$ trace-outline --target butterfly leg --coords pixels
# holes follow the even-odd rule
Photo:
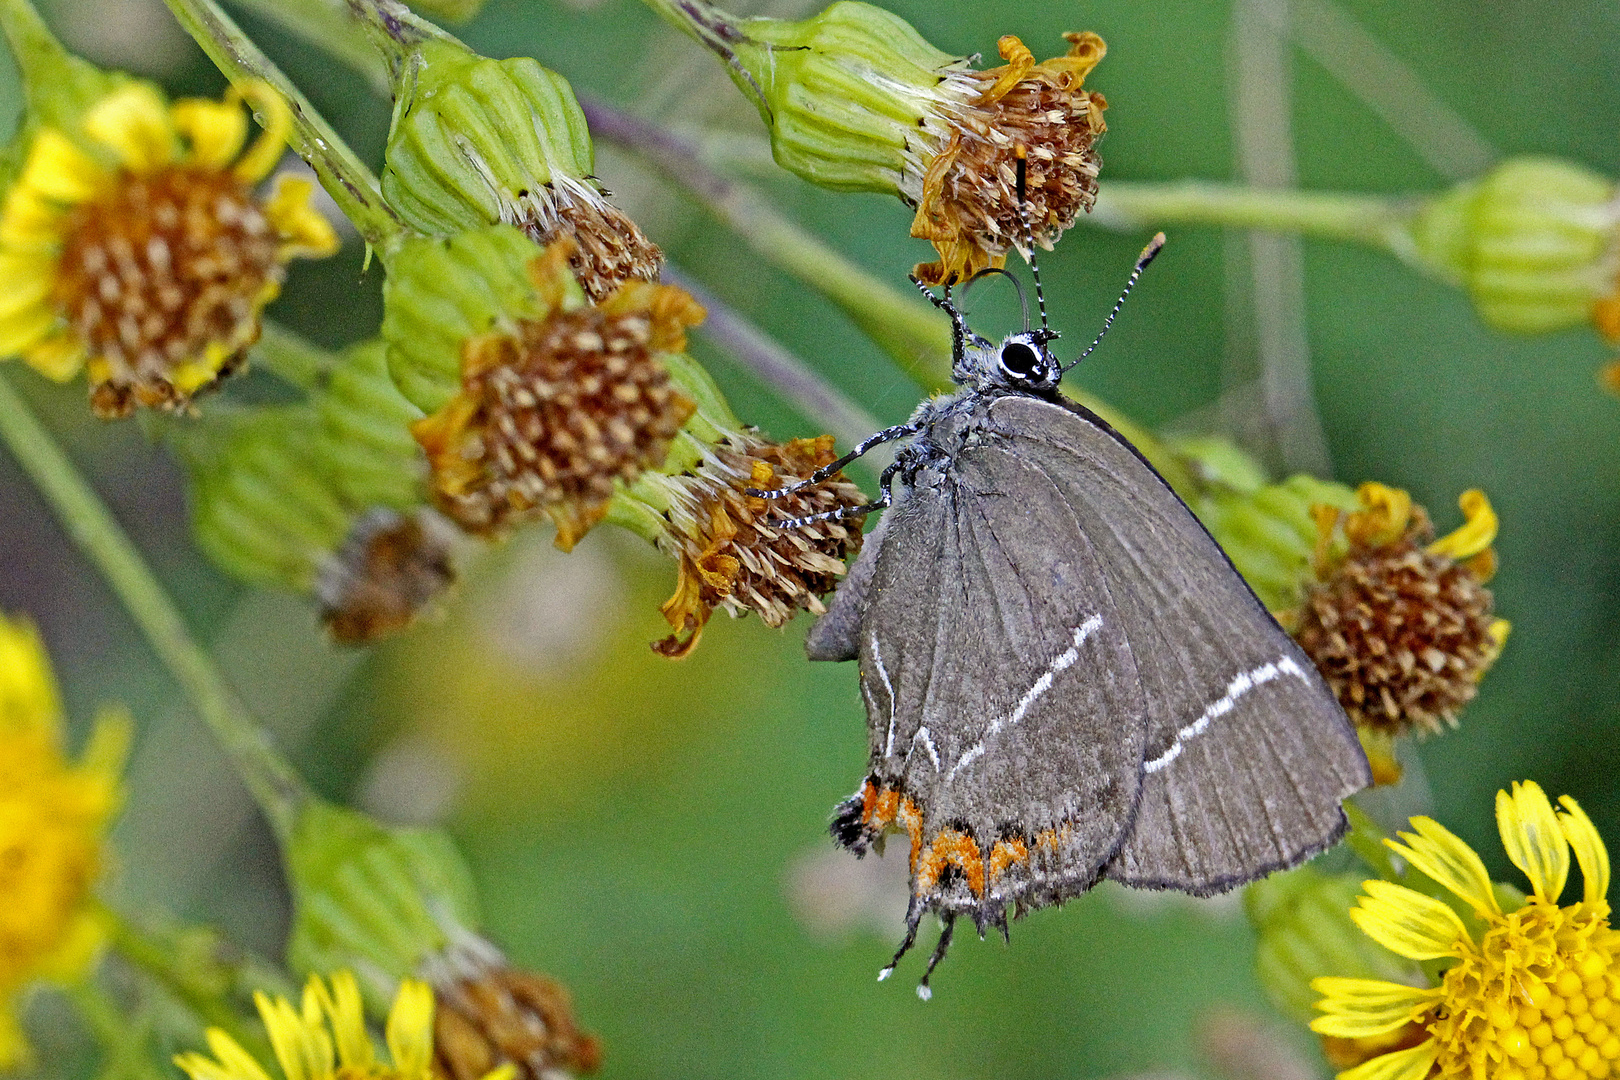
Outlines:
[[[791,529],[826,520],[841,520],[864,515],[890,506],[894,502],[891,487],[893,476],[901,469],[903,462],[897,460],[882,471],[879,482],[882,493],[878,499],[858,506],[844,507],[796,518],[776,520],[769,523],[776,528]],[[773,493],[757,493],[756,497],[768,496]],[[753,489],[749,489],[749,494],[756,494]]]
[[[917,995],[923,1000],[930,1000],[932,992],[929,983],[933,970],[945,956],[952,939],[956,917],[954,913],[944,913],[944,924],[937,945],[928,963],[924,974],[917,988]]]
[[[782,488],[767,490],[747,488],[744,493],[751,497],[769,499],[780,498],[823,482],[876,447],[890,441],[916,434],[921,425],[908,423],[887,428],[870,436],[845,455],[813,472],[809,477]]]
[[[922,896],[913,895],[911,899],[906,917],[906,933],[901,944],[891,960],[879,973],[877,981],[884,981],[892,974],[901,959],[913,947],[925,909]]]

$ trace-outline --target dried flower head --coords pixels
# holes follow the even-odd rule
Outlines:
[[[1475,696],[1478,682],[1500,653],[1509,624],[1493,617],[1492,595],[1484,586],[1494,571],[1497,518],[1484,494],[1474,489],[1460,497],[1466,524],[1436,542],[1427,513],[1404,491],[1369,482],[1357,491],[1363,508],[1347,515],[1332,507],[1318,507],[1317,583],[1310,588],[1293,631],[1362,733],[1386,738],[1411,732],[1436,733],[1455,723],[1458,710]]]
[[[441,409],[412,426],[429,458],[438,506],[466,531],[487,535],[539,514],[549,515],[558,527],[557,544],[567,550],[603,516],[616,486],[662,464],[670,443],[696,406],[673,386],[660,356],[685,349],[685,329],[702,321],[703,309],[678,288],[631,281],[599,305],[568,306],[563,300],[571,244],[557,243],[530,264],[531,276],[548,314],[541,318],[515,318],[508,328],[468,340],[463,344],[461,388]]]
[[[311,183],[283,177],[267,197],[254,190],[279,160],[292,121],[288,108],[274,93],[254,93],[252,104],[265,117],[266,131],[244,152],[248,126],[239,91],[229,89],[222,103],[191,98],[167,105],[153,86],[134,82],[108,94],[86,112],[77,133],[42,127],[33,133],[22,174],[6,196],[0,232],[0,355],[20,353],[36,370],[65,381],[87,363],[94,411],[103,418],[125,416],[137,406],[184,408],[194,393],[233,368],[259,335],[259,313],[278,294],[289,259],[328,255],[337,249],[336,233],[310,205]]]
[[[590,301],[605,302],[618,288],[632,281],[657,282],[663,261],[662,251],[646,237],[634,221],[607,200],[590,181],[577,181],[560,175],[515,207],[509,221],[542,246],[570,238],[576,245],[569,257],[569,267]]]
[[[455,529],[432,511],[404,512],[378,507],[356,518],[341,549],[324,565],[314,588],[322,622],[338,643],[364,645],[407,627],[456,580],[451,555]]]
[[[706,450],[698,466],[684,475],[659,478],[669,500],[668,526],[658,545],[679,560],[678,588],[661,609],[676,632],[653,647],[665,656],[682,657],[694,650],[713,608],[722,607],[735,617],[754,610],[769,627],[782,626],[800,609],[824,612],[820,598],[833,590],[862,541],[859,521],[822,521],[785,529],[774,522],[865,503],[863,492],[840,474],[804,491],[769,501],[745,495],[745,488],[768,489],[793,484],[834,460],[832,435],[777,444],[750,434],[727,435]]]
[[[1412,831],[1386,843],[1411,866],[1456,897],[1453,903],[1385,880],[1369,880],[1350,916],[1364,934],[1388,950],[1439,972],[1430,986],[1360,977],[1320,977],[1311,984],[1322,997],[1312,1029],[1336,1040],[1335,1051],[1359,1061],[1338,1080],[1592,1080],[1610,1076],[1620,1061],[1620,934],[1609,926],[1609,857],[1602,838],[1577,802],[1565,795],[1556,811],[1540,786],[1525,781],[1497,794],[1496,815],[1505,853],[1530,881],[1532,895],[1515,903],[1493,884],[1478,853],[1439,823],[1423,816],[1411,819]],[[1580,901],[1559,906],[1571,866],[1572,850],[1585,883]]]
[[[70,983],[86,975],[105,936],[104,920],[92,894],[107,861],[106,834],[120,802],[120,772],[131,729],[127,717],[113,712],[101,717],[79,763],[68,760],[62,746],[63,719],[50,665],[37,634],[29,623],[0,617],[0,898],[0,1070],[5,1072],[28,1058],[28,1049],[15,1013],[28,986],[40,978]]]
[[[986,266],[1002,266],[1008,249],[1023,246],[1022,214],[1028,217],[1035,243],[1047,249],[1095,202],[1100,161],[1093,145],[1106,129],[1102,114],[1107,105],[1102,94],[1083,89],[1084,79],[1107,52],[1104,42],[1096,33],[1067,33],[1069,52],[1037,64],[1030,50],[1015,35],[1001,37],[997,49],[1007,65],[982,71],[958,71],[954,77],[969,81],[978,92],[965,104],[947,110],[950,131],[932,159],[918,161],[922,174],[901,184],[917,209],[910,234],[933,243],[941,260],[916,267],[915,275],[932,285],[965,280]],[[1025,193],[1021,209],[1016,180],[1020,160],[1026,172]]]
[[[601,1056],[599,1041],[578,1029],[567,989],[549,977],[512,967],[494,946],[478,936],[472,935],[426,965],[427,978],[437,994],[438,1010],[435,1020],[435,1060],[439,1072],[450,1080],[478,1080],[497,1067],[512,1066],[516,1080],[555,1080],[567,1074],[596,1072]]]

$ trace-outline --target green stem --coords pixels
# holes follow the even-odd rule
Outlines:
[[[646,6],[662,17],[667,22],[703,45],[729,59],[734,55],[726,43],[739,35],[736,18],[702,0],[643,0]]]
[[[779,212],[754,190],[718,175],[701,163],[699,148],[685,138],[593,100],[580,101],[594,135],[630,148],[693,195],[713,214],[744,239],[768,261],[836,304],[920,384],[931,389],[951,386],[951,334],[948,319],[917,296],[901,291],[860,268]]]
[[[364,77],[376,93],[385,97],[391,93],[390,82],[382,60],[361,27],[345,8],[342,0],[234,0],[236,5],[284,28],[308,44],[317,47]]]
[[[408,236],[408,230],[381,197],[379,181],[297,88],[213,0],[165,0],[177,19],[232,83],[246,88],[259,81],[269,86],[290,107],[295,122],[289,144],[312,167],[323,186],[369,245],[385,255],[397,248]]]
[[[30,118],[66,129],[96,98],[112,89],[118,79],[67,51],[28,0],[0,0],[0,25],[18,65]]]
[[[1378,248],[1409,261],[1415,258],[1409,227],[1417,201],[1365,195],[1256,188],[1192,181],[1141,183],[1115,181],[1103,184],[1093,213],[1082,218],[1092,224],[1121,231],[1146,230],[1177,224],[1212,225],[1302,234],[1308,237],[1355,242]]]
[[[203,647],[192,637],[173,602],[111,513],[4,376],[0,376],[0,438],[48,502],[77,546],[99,570],[225,750],[279,837],[286,838],[312,795],[289,763],[271,746],[266,733],[256,724]]]
[[[262,325],[261,335],[252,352],[252,359],[287,383],[305,391],[314,390],[322,386],[340,360],[335,354],[319,347],[276,323],[265,321]]]

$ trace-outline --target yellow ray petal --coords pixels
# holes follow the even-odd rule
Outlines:
[[[280,95],[263,82],[255,81],[244,85],[235,91],[250,104],[263,127],[263,132],[233,168],[234,176],[247,183],[256,183],[266,177],[280,160],[292,129],[293,119],[290,108]]]
[[[425,982],[408,978],[403,980],[387,1020],[385,1037],[395,1069],[405,1077],[425,1076],[430,1072],[433,1053],[433,1031],[434,1001],[432,988]]]
[[[0,318],[11,316],[26,308],[45,303],[49,297],[54,283],[57,260],[48,254],[5,251],[0,253]]]
[[[1380,1035],[1396,1030],[1413,1020],[1414,1011],[1422,1009],[1440,997],[1443,992],[1438,988],[1419,988],[1380,980],[1334,977],[1319,977],[1311,982],[1311,987],[1324,996],[1314,1007],[1326,1014],[1311,1021],[1311,1029],[1321,1034],[1345,1038],[1359,1038]]]
[[[223,102],[198,98],[187,98],[170,105],[170,116],[173,127],[190,142],[190,162],[213,170],[222,171],[233,162],[245,143],[247,135],[247,117],[238,103],[232,99]]]
[[[1497,821],[1502,842],[1510,859],[1528,878],[1537,897],[1554,903],[1564,888],[1570,865],[1569,846],[1545,792],[1533,780],[1513,784],[1511,793],[1499,790],[1496,802]]]
[[[215,1028],[208,1031],[207,1038],[209,1048],[218,1062],[234,1080],[270,1080],[266,1071],[256,1059],[223,1030]]]
[[[342,1068],[364,1071],[374,1063],[374,1051],[366,1031],[360,990],[353,974],[346,970],[339,970],[331,976],[331,992],[328,996],[322,987],[322,1004],[329,1018],[332,1032],[337,1045],[338,1062]]]
[[[41,339],[27,349],[24,355],[25,361],[38,372],[58,382],[64,382],[76,375],[82,365],[86,354],[82,341],[75,335],[65,330],[59,330]]]
[[[1461,943],[1470,939],[1458,915],[1443,902],[1398,885],[1376,879],[1364,882],[1365,895],[1358,898],[1359,906],[1349,910],[1350,917],[1368,936],[1398,954],[1413,959],[1422,960],[1457,955]]]
[[[20,181],[15,183],[5,197],[3,214],[0,218],[0,244],[10,251],[53,254],[61,245],[68,212],[62,206]]]
[[[162,96],[154,86],[138,82],[122,87],[101,100],[85,114],[83,128],[91,137],[116,151],[123,165],[135,174],[146,174],[173,163],[178,154],[177,135]]]
[[[1386,839],[1386,844],[1415,868],[1463,899],[1479,914],[1500,913],[1489,876],[1478,854],[1457,836],[1431,818],[1421,816],[1410,819],[1415,832],[1399,834],[1405,845]]]
[[[51,128],[41,128],[35,135],[28,158],[18,184],[26,190],[60,203],[79,203],[95,197],[110,176],[96,161],[61,133]]]
[[[1606,900],[1610,877],[1610,865],[1605,844],[1588,816],[1572,797],[1565,795],[1558,800],[1563,809],[1558,816],[1562,832],[1574,852],[1582,872],[1584,885],[1584,899],[1588,904]]]
[[[340,248],[340,241],[332,225],[312,204],[313,185],[308,179],[283,174],[277,178],[270,198],[265,205],[265,214],[281,238],[280,258],[289,259],[296,257],[321,258],[334,254]]]
[[[9,1071],[29,1061],[31,1055],[29,1047],[14,1011],[13,1003],[0,996],[0,1071]]]
[[[255,992],[254,999],[277,1059],[286,1080],[322,1080],[324,1074],[317,1067],[313,1067],[316,1055],[312,1053],[305,1024],[287,1000],[279,997],[272,999],[261,992]]]
[[[1352,1069],[1339,1073],[1336,1080],[1424,1080],[1438,1056],[1439,1046],[1437,1041],[1431,1038],[1416,1046],[1378,1056]]]
[[[0,317],[0,357],[17,356],[43,340],[57,325],[57,315],[47,307],[42,305],[26,309],[8,317]]]
[[[60,726],[60,704],[55,680],[42,642],[33,624],[25,619],[8,619],[0,614],[0,733],[48,732],[54,737]]]
[[[1498,518],[1485,494],[1480,489],[1470,489],[1460,497],[1459,504],[1465,515],[1465,523],[1453,532],[1429,544],[1426,550],[1431,554],[1445,556],[1457,561],[1463,561],[1481,553],[1492,545],[1498,533]]]

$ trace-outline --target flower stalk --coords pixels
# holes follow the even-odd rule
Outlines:
[[[386,255],[403,242],[409,232],[381,196],[380,182],[296,87],[213,0],[166,0],[175,17],[234,85],[245,88],[261,81],[288,104],[294,117],[289,144],[312,168],[323,186],[369,246]]]
[[[52,508],[76,545],[99,570],[224,749],[277,834],[285,837],[311,796],[302,779],[268,742],[208,653],[190,633],[174,603],[121,526],[5,377],[0,375],[0,438]]]

